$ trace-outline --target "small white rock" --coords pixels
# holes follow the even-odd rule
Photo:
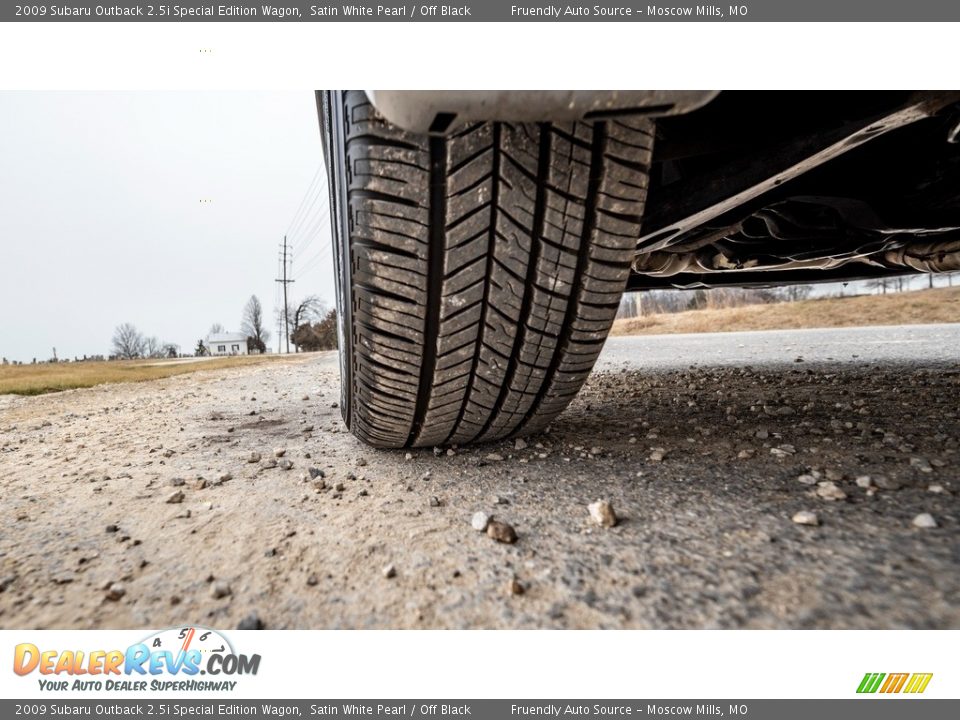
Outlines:
[[[867,475],[863,475],[856,477],[855,482],[858,487],[865,489],[867,489],[871,487],[873,483],[871,476]]]
[[[283,457],[286,453],[286,449],[284,448],[275,448],[273,452],[275,457],[279,458]]]
[[[846,493],[837,486],[837,484],[831,481],[823,481],[818,484],[816,495],[825,500],[832,501],[841,501],[846,499],[847,497]]]
[[[228,583],[221,581],[216,581],[212,583],[210,590],[210,595],[215,599],[220,599],[229,596],[232,591]]]
[[[818,516],[814,511],[803,510],[798,512],[792,517],[792,521],[796,524],[812,526],[817,526],[821,524]]]
[[[604,500],[598,500],[588,505],[589,512],[594,522],[603,527],[612,527],[616,525],[618,520],[614,510],[612,504]]]
[[[486,513],[482,511],[478,511],[472,516],[471,523],[472,528],[480,533],[485,531],[490,520],[490,516]]]
[[[912,525],[918,528],[929,529],[938,527],[938,524],[931,514],[927,513],[922,513],[913,518]]]
[[[521,438],[515,438],[515,450],[525,450],[528,446],[527,442]]]
[[[388,564],[382,569],[382,573],[385,578],[390,579],[395,577],[397,573],[394,564]]]

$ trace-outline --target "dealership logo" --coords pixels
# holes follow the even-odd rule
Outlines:
[[[875,693],[890,694],[900,693],[913,694],[923,693],[933,677],[933,673],[871,673],[867,672],[864,676],[856,692],[860,694],[871,694]]]
[[[47,649],[28,642],[17,644],[14,649],[13,672],[20,677],[36,674],[41,690],[117,690],[121,691],[164,690],[234,690],[237,676],[257,675],[262,657],[258,654],[248,655],[236,652],[230,641],[218,631],[200,626],[169,628],[122,649]]]

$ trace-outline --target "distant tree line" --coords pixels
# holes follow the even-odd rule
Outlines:
[[[717,288],[689,290],[652,290],[624,294],[617,317],[626,318],[638,317],[642,315],[675,313],[693,310],[739,307],[745,305],[766,304],[795,301],[805,299],[811,295],[812,287],[808,285],[792,285],[779,288]]]
[[[154,336],[146,336],[142,333],[131,323],[124,323],[116,327],[112,340],[112,346],[111,359],[118,359],[129,360],[145,358],[174,358],[179,356],[179,346],[171,342],[161,342]]]

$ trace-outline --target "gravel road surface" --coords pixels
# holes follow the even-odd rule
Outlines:
[[[222,628],[960,628],[960,325],[613,338],[584,392],[546,434],[473,448],[387,452],[363,447],[341,425],[336,354],[314,354],[229,370],[208,370],[144,384],[115,385],[32,398],[0,396],[0,627],[159,627],[191,622]]]

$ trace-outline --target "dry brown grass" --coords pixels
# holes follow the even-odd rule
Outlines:
[[[72,389],[90,387],[106,383],[123,383],[148,381],[203,370],[212,370],[250,365],[271,361],[288,356],[264,355],[257,356],[230,357],[209,359],[113,361],[85,362],[7,366],[0,366],[0,394],[36,395]]]
[[[697,310],[671,314],[659,314],[615,321],[612,335],[700,333],[762,330],[960,322],[960,288],[941,288],[937,289],[891,294],[834,298],[812,299],[790,303],[751,305],[734,308]]]

